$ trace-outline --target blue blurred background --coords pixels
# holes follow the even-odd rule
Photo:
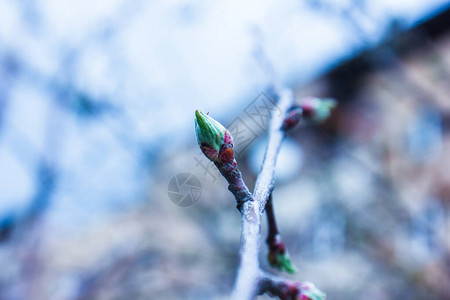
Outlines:
[[[300,271],[292,279],[312,281],[333,299],[450,299],[450,161],[446,155],[450,146],[450,2],[441,0],[425,1],[315,0],[276,2],[268,1],[114,1],[0,0],[0,263],[0,299],[227,299],[235,274],[240,233],[239,215],[224,181],[197,148],[193,123],[194,111],[199,108],[225,124],[248,128],[242,141],[238,161],[248,184],[252,186],[264,152],[266,124],[255,124],[247,112],[259,106],[275,81],[295,91],[298,100],[305,96],[335,97],[340,105],[328,121],[320,125],[302,124],[285,142],[277,167],[277,183],[274,199],[282,234]],[[195,205],[184,208],[171,203],[166,189],[174,175],[188,172],[201,181],[201,195]],[[261,263],[267,267],[264,244]]]

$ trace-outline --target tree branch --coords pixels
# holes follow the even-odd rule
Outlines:
[[[261,171],[256,181],[253,197],[253,201],[249,201],[245,202],[241,210],[241,221],[242,227],[240,253],[240,263],[233,293],[232,298],[239,300],[248,300],[253,299],[257,293],[256,289],[258,285],[259,267],[259,263],[258,259],[259,249],[261,218],[267,200],[274,187],[274,172],[278,153],[283,139],[285,135],[285,131],[281,129],[286,112],[293,103],[293,94],[291,90],[286,90],[281,93],[278,108],[282,113],[277,116],[272,116],[269,134],[269,140]]]
[[[277,280],[267,276],[262,277],[258,260],[261,234],[261,217],[274,187],[274,175],[277,158],[283,140],[287,131],[296,126],[301,116],[309,115],[319,120],[328,116],[331,105],[329,102],[314,98],[309,99],[307,103],[301,106],[293,106],[294,96],[292,90],[282,90],[280,94],[277,110],[282,112],[277,115],[272,115],[269,130],[269,139],[261,171],[257,178],[253,195],[249,191],[243,180],[234,157],[232,138],[230,132],[215,120],[201,112],[196,111],[196,132],[199,145],[204,154],[214,163],[229,184],[229,189],[233,194],[237,202],[237,206],[241,214],[241,233],[240,260],[232,298],[238,300],[253,300],[258,293],[267,291],[283,299],[295,299],[298,294],[298,289],[293,295],[290,291],[288,295],[282,297],[275,291],[283,289],[287,286],[297,288],[287,281]],[[289,272],[294,271],[285,249],[276,248],[276,266]],[[268,242],[276,241],[279,236],[274,217],[271,201],[269,205],[268,219],[271,227]],[[309,294],[318,299],[325,299],[319,290],[314,290],[314,294]],[[313,299],[307,296],[302,299]]]
[[[278,108],[282,113],[277,116],[272,116],[269,132],[269,139],[268,144],[263,162],[261,171],[256,180],[254,192],[254,199],[259,205],[260,215],[263,212],[268,198],[274,187],[274,174],[277,157],[282,141],[285,136],[285,132],[282,128],[285,118],[286,113],[292,105],[294,98],[293,92],[290,90],[283,90],[280,95],[280,99],[278,103]]]

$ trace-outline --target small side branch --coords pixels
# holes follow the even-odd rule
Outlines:
[[[266,204],[266,212],[268,224],[268,236],[266,241],[269,246],[275,243],[278,238],[279,234],[278,226],[276,220],[273,207],[272,198],[272,194],[270,194],[269,198]]]
[[[268,256],[268,261],[271,266],[280,270],[281,271],[285,271],[292,274],[296,272],[296,269],[292,263],[288,254],[285,243],[283,242],[280,234],[278,228],[273,207],[273,203],[272,194],[270,194],[269,198],[266,204],[266,212],[268,223],[268,236],[266,240],[269,249]]]

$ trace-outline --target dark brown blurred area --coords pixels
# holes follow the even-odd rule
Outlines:
[[[315,136],[316,142],[310,158],[320,165],[318,176],[329,191],[318,213],[321,219],[311,223],[311,232],[306,233],[305,245],[310,245],[319,233],[322,219],[339,219],[339,235],[328,237],[328,251],[334,254],[339,251],[343,255],[350,253],[364,260],[364,265],[343,264],[341,268],[367,273],[357,268],[374,268],[379,272],[368,278],[360,277],[348,286],[348,295],[342,298],[361,299],[450,299],[450,234],[449,230],[450,152],[449,118],[450,106],[450,12],[447,11],[407,32],[395,34],[379,46],[363,53],[357,57],[338,66],[328,74],[307,86],[299,89],[299,97],[309,95],[330,96],[339,99],[339,106],[331,118],[320,128],[307,137]],[[296,137],[299,142],[304,141],[305,133],[298,132]],[[341,295],[341,286],[336,286],[335,293]],[[351,294],[358,290],[361,297]]]

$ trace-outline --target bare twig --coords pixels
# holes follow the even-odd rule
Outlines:
[[[259,204],[260,215],[263,212],[265,205],[274,186],[274,174],[277,157],[282,141],[285,136],[285,130],[282,130],[282,126],[285,118],[285,114],[292,105],[294,98],[293,92],[290,90],[285,90],[280,93],[280,99],[278,103],[278,109],[283,113],[278,116],[272,116],[269,132],[269,139],[268,144],[263,162],[261,171],[256,180],[254,192],[254,198]]]
[[[266,241],[268,245],[274,244],[277,239],[277,236],[279,236],[279,231],[274,212],[272,200],[272,194],[270,194],[269,198],[266,204],[266,212],[268,224],[268,236],[266,240]]]
[[[266,240],[269,250],[268,254],[268,258],[269,264],[273,267],[278,269],[281,271],[285,271],[292,274],[296,272],[296,268],[294,266],[291,261],[284,242],[283,242],[280,234],[278,228],[273,207],[273,203],[272,194],[270,194],[269,198],[266,204],[265,210],[266,212],[268,223],[268,236]]]
[[[242,208],[242,204],[248,201],[253,201],[253,197],[245,183],[242,178],[241,173],[237,167],[237,163],[234,159],[232,163],[221,163],[219,162],[215,163],[216,166],[228,182],[229,184],[228,188],[233,195],[234,195],[237,202],[237,207],[240,211]]]
[[[285,90],[281,94],[278,107],[283,113],[278,116],[272,116],[269,134],[269,140],[261,171],[256,181],[253,197],[253,201],[249,201],[245,202],[241,210],[241,222],[242,226],[240,254],[240,263],[234,289],[232,298],[241,300],[248,299],[253,299],[257,292],[259,269],[259,263],[258,259],[261,221],[261,217],[268,198],[273,189],[274,183],[274,174],[277,156],[283,139],[285,135],[285,131],[281,129],[285,116],[284,114],[292,104],[293,100],[293,93],[289,90]]]

